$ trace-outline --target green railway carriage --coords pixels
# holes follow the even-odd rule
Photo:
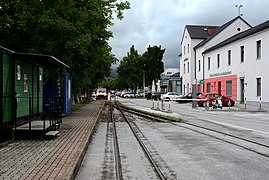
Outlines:
[[[60,69],[60,72],[63,73],[63,68],[69,67],[63,63],[52,56],[33,54],[22,53],[14,52],[10,50],[0,46],[0,142],[10,139],[11,135],[11,129],[15,129],[21,125],[28,123],[29,130],[31,130],[32,125],[31,124],[35,117],[44,117],[42,120],[44,121],[44,130],[46,129],[45,124],[45,119],[46,121],[44,114],[45,110],[45,106],[43,102],[43,89],[44,79],[43,73],[45,69],[50,69],[54,72],[56,68]],[[49,125],[53,125],[53,121],[49,121]],[[56,78],[52,72],[52,79]],[[53,120],[53,116],[50,116],[50,120]],[[58,96],[61,97],[61,94]]]

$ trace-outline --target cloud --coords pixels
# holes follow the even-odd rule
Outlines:
[[[179,68],[179,61],[178,56],[181,50],[180,41],[185,25],[190,24],[221,25],[237,16],[237,11],[236,4],[243,4],[243,7],[240,9],[244,19],[252,25],[256,25],[265,21],[268,20],[268,13],[269,1],[259,0],[208,0],[130,0],[131,6],[130,10],[125,11],[123,21],[116,20],[114,21],[115,25],[109,29],[114,33],[114,38],[111,38],[109,42],[113,52],[119,60],[125,55],[133,44],[140,54],[146,51],[146,50],[149,45],[160,45],[166,49],[163,60],[166,68]]]

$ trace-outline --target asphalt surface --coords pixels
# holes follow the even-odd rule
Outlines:
[[[51,180],[55,179],[60,180],[64,179],[65,180],[74,179],[85,153],[89,143],[91,135],[92,135],[103,105],[103,101],[94,101],[68,116],[64,118],[58,135],[56,138],[49,140],[40,139],[32,140],[19,140],[4,146],[0,148],[0,180],[43,180],[47,179]]]

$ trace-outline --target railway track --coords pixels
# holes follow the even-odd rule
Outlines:
[[[121,113],[122,117],[123,117],[125,122],[127,123],[129,127],[136,139],[151,166],[156,175],[158,179],[163,180],[167,179],[159,166],[155,161],[150,151],[146,146],[141,138],[140,131],[136,124],[135,123],[130,121],[128,117],[126,116],[124,111],[119,106],[115,105],[114,105]],[[122,180],[123,178],[123,172],[121,163],[120,146],[119,148],[118,138],[119,138],[117,134],[116,120],[114,119],[113,112],[113,107],[111,102],[110,110],[111,114],[110,115],[110,121],[112,122],[113,126],[113,136],[115,157],[116,177],[117,180]]]
[[[188,122],[181,123],[177,123],[173,122],[165,117],[161,118],[158,116],[151,114],[145,113],[141,111],[136,111],[136,110],[123,107],[123,111],[130,113],[146,118],[156,121],[164,122],[169,123],[175,126],[197,132],[198,133],[206,135],[220,140],[237,146],[258,154],[263,156],[269,158],[269,145],[264,143],[262,143],[243,137],[229,133],[219,130],[214,129],[207,127]]]

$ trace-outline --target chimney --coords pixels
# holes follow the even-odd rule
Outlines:
[[[207,29],[209,37],[210,36],[216,31],[216,29],[212,27],[208,27]]]

